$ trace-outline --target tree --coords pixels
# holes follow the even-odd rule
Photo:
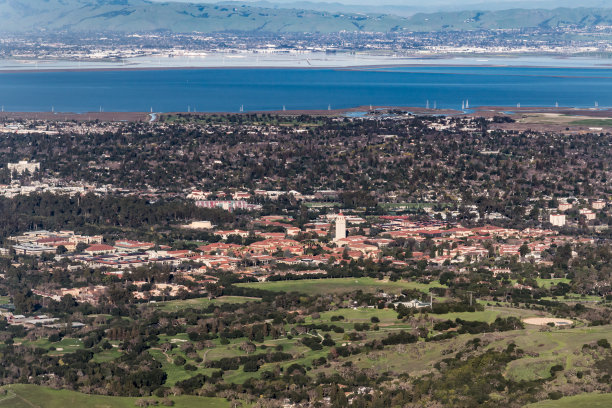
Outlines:
[[[531,252],[530,248],[529,247],[526,243],[523,243],[519,249],[520,256],[523,257],[524,257]]]
[[[257,361],[255,360],[249,360],[244,364],[243,371],[246,372],[255,372],[259,370],[259,366]]]
[[[76,253],[81,253],[86,249],[88,248],[88,244],[82,242],[78,242],[80,243],[77,243],[75,250]]]

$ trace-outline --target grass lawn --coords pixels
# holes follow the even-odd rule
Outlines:
[[[22,384],[15,384],[1,388],[7,391],[7,395],[0,397],[0,408],[34,408],[32,407],[47,408],[82,407],[95,408],[131,408],[135,407],[135,402],[140,398],[122,397],[114,397],[84,394],[66,390],[55,390],[45,387]],[[224,408],[229,407],[229,403],[225,399],[190,396],[170,397],[174,402],[174,408],[194,408],[198,407],[215,408]],[[151,397],[146,398],[159,401],[159,398]]]
[[[114,349],[105,350],[100,353],[98,353],[94,354],[93,361],[100,363],[102,363],[114,360],[122,355],[122,353],[116,348],[112,348]]]
[[[574,121],[569,124],[573,125],[587,126],[600,127],[608,127],[612,126],[612,119],[583,119],[585,120],[580,120]]]
[[[159,362],[162,363],[162,368],[167,374],[166,386],[173,386],[176,382],[184,380],[196,375],[199,371],[188,371],[184,369],[184,366],[179,366],[175,365],[172,361],[168,361],[167,357],[163,354],[161,350],[155,349],[149,350],[149,354]],[[184,357],[184,353],[174,351],[173,349],[174,353],[168,353],[168,356],[173,360],[176,356],[180,355]]]
[[[370,323],[372,317],[377,317],[380,321],[379,325],[383,323],[398,323],[396,310],[387,309],[359,308],[355,309],[349,308],[351,309],[342,309],[320,313],[320,319],[312,319],[310,315],[305,318],[305,323],[330,323],[337,324],[345,322],[358,323]],[[331,319],[332,316],[343,316],[344,320],[332,322]]]
[[[338,202],[305,202],[304,205],[309,208],[323,208],[340,207],[343,205],[342,204]]]
[[[371,278],[333,278],[331,279],[314,279],[287,281],[243,283],[236,285],[238,286],[266,290],[276,292],[297,292],[309,295],[328,293],[344,293],[359,290],[366,292],[374,292],[381,290],[390,293],[398,293],[405,289],[416,289],[429,294],[429,289],[435,287],[445,287],[438,282],[434,282],[429,285],[415,282],[379,280]]]
[[[164,311],[170,312],[189,308],[198,309],[203,309],[207,307],[211,304],[236,303],[243,303],[262,300],[260,298],[233,296],[225,296],[214,299],[202,298],[198,298],[182,300],[175,300],[163,302],[159,302],[152,304],[156,307]]]
[[[556,298],[550,297],[544,297],[541,299],[545,300],[563,302],[598,302],[603,300],[603,297],[599,296],[591,295],[582,295],[573,293],[569,293],[564,296],[557,296]]]
[[[513,361],[508,365],[507,376],[514,381],[529,381],[548,378],[551,377],[550,368],[554,365],[558,363],[556,360],[542,359],[523,358]]]
[[[378,204],[382,209],[396,208],[417,209],[433,207],[435,205],[432,203],[380,203]]]
[[[41,348],[48,349],[53,346],[56,350],[52,351],[48,351],[50,355],[61,355],[67,353],[72,353],[78,349],[82,349],[83,347],[82,341],[80,339],[70,338],[66,337],[57,342],[51,342],[47,339],[39,339],[35,341],[30,341],[24,338],[22,339],[16,339],[15,342],[24,345],[36,346]]]
[[[612,393],[606,394],[582,394],[570,397],[565,397],[558,400],[549,400],[527,405],[526,408],[603,408],[612,406]]]
[[[541,288],[549,288],[554,285],[556,285],[560,283],[570,284],[571,280],[566,278],[558,278],[548,279],[536,278],[537,285]]]

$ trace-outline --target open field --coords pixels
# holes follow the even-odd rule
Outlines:
[[[612,127],[612,119],[581,119],[583,120],[579,120],[571,122],[570,124],[573,125],[591,126],[596,127]]]
[[[526,310],[507,307],[487,307],[484,311],[468,312],[457,312],[442,314],[430,314],[430,317],[439,320],[456,320],[457,318],[469,321],[482,321],[488,323],[494,322],[496,318],[501,317],[503,318],[511,316],[522,318],[527,315],[531,315],[534,313]]]
[[[601,127],[612,126],[612,118],[607,117],[605,118],[593,118],[588,116],[574,115],[570,115],[558,113],[531,113],[524,115],[517,121],[521,123],[546,124],[554,124],[558,125],[560,124],[582,126],[599,126]]]
[[[414,289],[419,290],[425,293],[429,293],[429,288],[440,287],[446,287],[437,282],[433,282],[429,285],[416,282],[411,282],[401,281],[393,282],[386,280],[378,280],[371,278],[334,278],[332,279],[314,279],[287,281],[246,283],[238,284],[237,286],[266,290],[276,292],[297,292],[311,295],[325,293],[342,293],[360,290],[371,293],[380,290],[391,293],[399,293],[404,289]]]
[[[253,301],[259,301],[261,298],[233,296],[226,296],[213,299],[201,298],[168,301],[164,302],[158,302],[154,303],[154,306],[164,311],[175,311],[189,308],[198,309],[203,309],[207,307],[211,304],[236,303],[245,303]]]
[[[304,205],[309,208],[323,208],[340,207],[343,205],[342,204],[338,202],[305,202]]]
[[[591,357],[582,354],[582,346],[589,343],[593,343],[602,338],[608,338],[612,328],[609,326],[585,327],[566,329],[559,329],[543,330],[535,326],[526,326],[525,331],[511,332],[506,337],[505,342],[514,341],[518,347],[533,355],[533,357],[528,356],[511,362],[508,366],[505,375],[515,380],[530,380],[550,377],[550,367],[559,364],[566,370],[574,369],[578,371],[590,369],[594,362]]]
[[[432,207],[435,205],[432,203],[379,203],[378,205],[384,209],[387,210],[391,208],[417,209],[428,208]]]
[[[542,331],[537,327],[527,325],[526,329],[501,332],[460,335],[451,339],[434,342],[419,342],[415,344],[394,346],[384,350],[355,355],[348,358],[357,368],[390,371],[396,375],[407,373],[411,375],[420,375],[431,371],[436,363],[448,357],[448,355],[464,349],[466,342],[475,338],[480,338],[486,349],[505,349],[510,343],[514,343],[520,348],[531,354],[509,363],[504,374],[508,378],[517,381],[550,378],[550,368],[555,365],[561,365],[566,370],[588,371],[595,361],[581,352],[583,344],[592,343],[609,335],[611,327],[605,326],[590,328],[558,329],[554,328],[549,331]],[[329,371],[324,368],[319,368],[315,371]],[[562,379],[553,381],[565,381]]]
[[[21,384],[15,384],[1,388],[7,391],[7,395],[0,397],[0,408],[60,408],[73,407],[102,408],[131,408],[135,407],[135,402],[140,398],[122,397],[114,397],[84,394],[66,390],[55,390],[45,387]],[[216,408],[222,408],[229,407],[229,403],[225,399],[219,398],[212,398],[189,396],[170,397],[174,402],[174,408],[193,408],[197,407]],[[160,398],[152,397],[145,398],[160,401]]]
[[[541,288],[549,288],[554,285],[556,285],[560,283],[570,284],[571,283],[570,279],[564,278],[554,278],[548,279],[536,278],[537,285]]]
[[[575,396],[562,398],[558,400],[549,400],[527,405],[525,408],[606,408],[612,406],[612,394],[581,394]]]

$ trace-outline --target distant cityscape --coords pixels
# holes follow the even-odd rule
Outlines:
[[[493,30],[419,32],[381,33],[334,33],[327,34],[291,33],[252,33],[245,35],[238,33],[183,34],[165,33],[137,33],[131,34],[109,33],[102,36],[64,33],[26,34],[6,34],[0,41],[0,58],[31,60],[113,61],[124,64],[134,58],[151,57],[203,57],[211,54],[278,55],[299,55],[305,58],[312,53],[338,53],[351,55],[355,53],[368,53],[399,57],[433,57],[459,55],[541,55],[609,57],[612,50],[612,27],[607,26],[584,28],[570,26],[553,29],[515,29]]]

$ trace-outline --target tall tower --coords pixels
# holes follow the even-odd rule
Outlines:
[[[338,240],[346,238],[346,219],[342,212],[336,217],[335,224],[335,237],[334,241],[338,241]]]

